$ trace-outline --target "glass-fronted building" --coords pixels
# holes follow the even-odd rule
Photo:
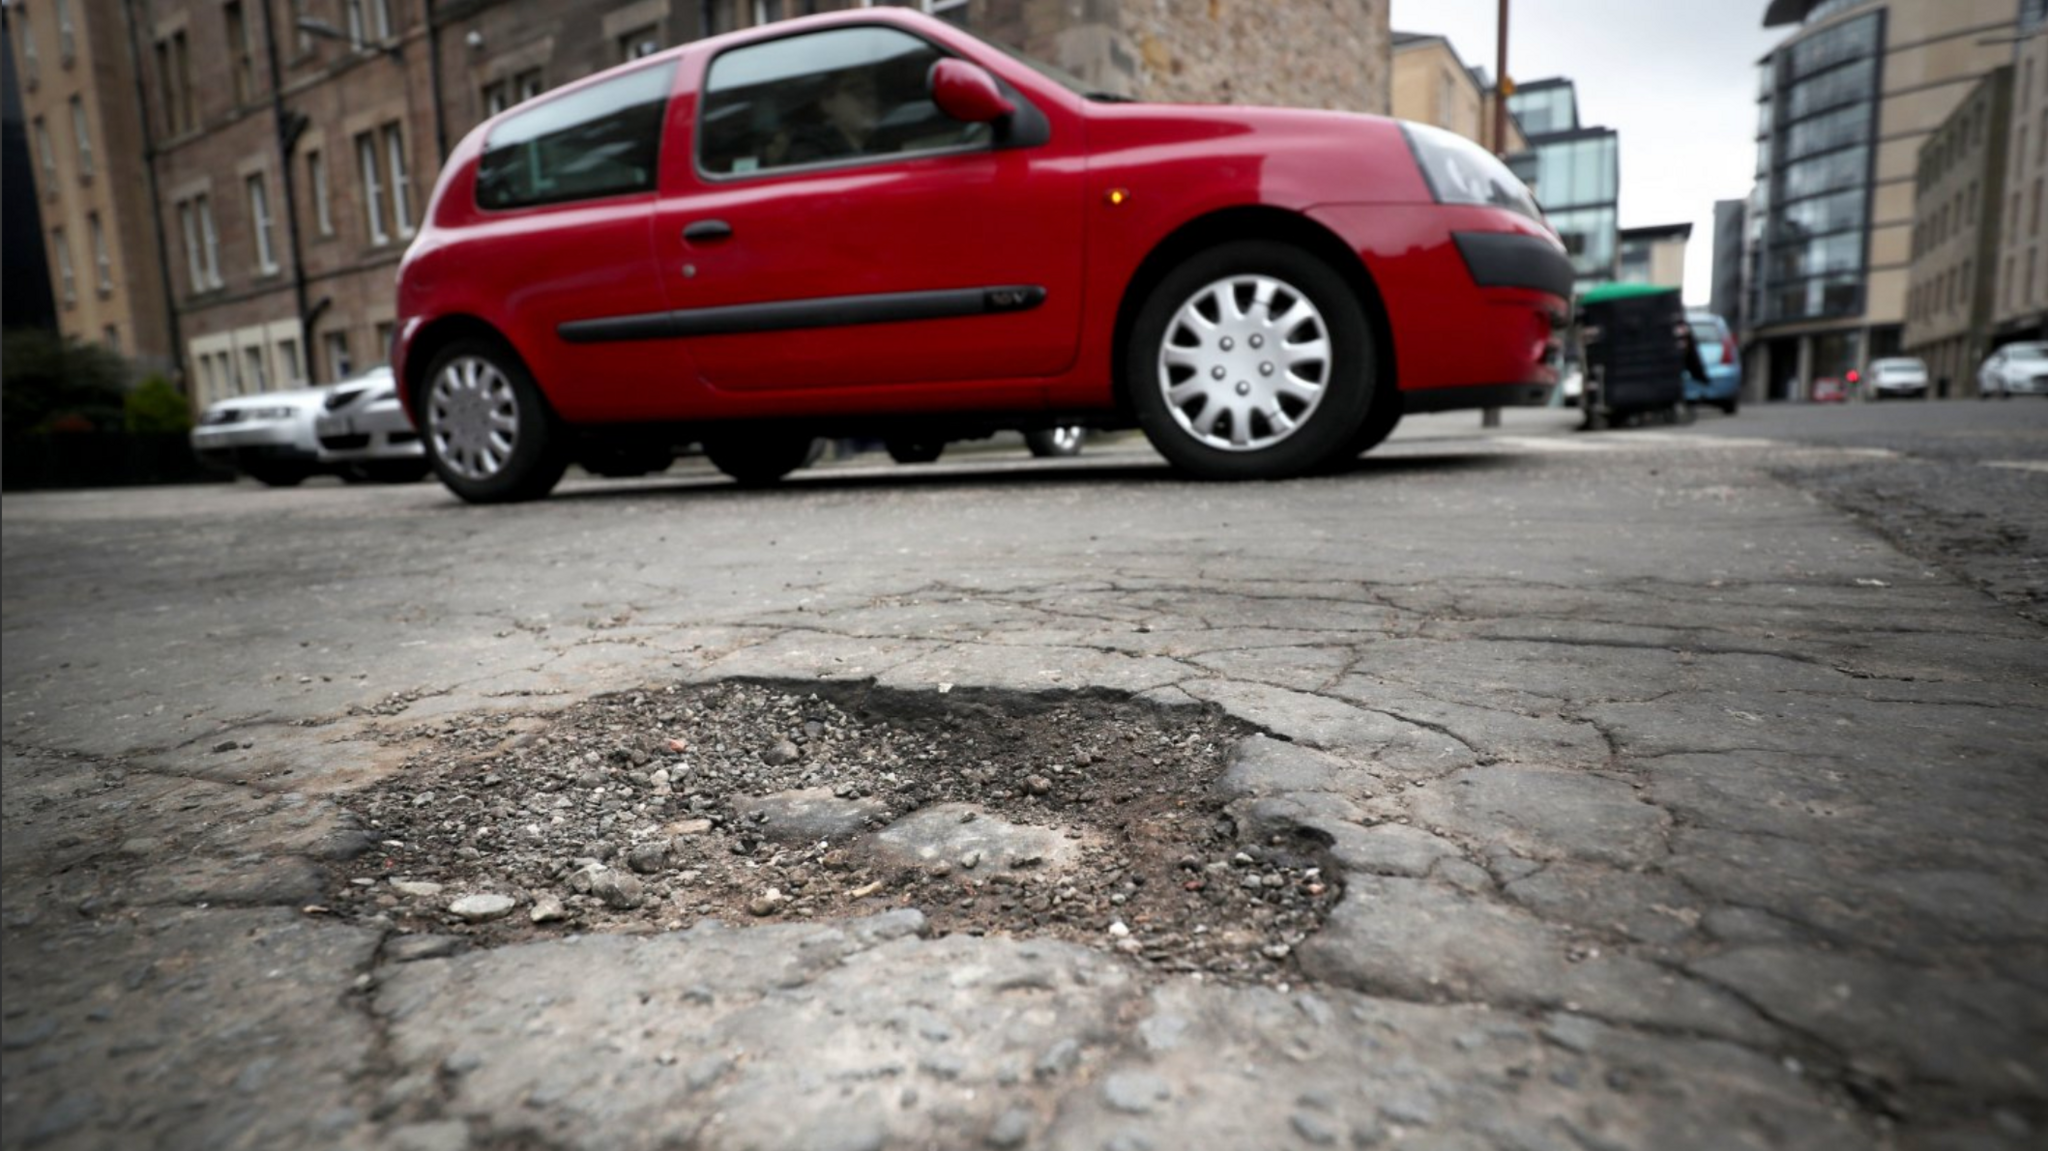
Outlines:
[[[1918,148],[1982,76],[2007,58],[2020,0],[1770,0],[1765,27],[1798,26],[1759,66],[1756,184],[1748,204],[1742,302],[1746,378],[1751,399],[1801,399],[1817,378],[1843,379],[1875,358],[1899,353],[1905,312]]]
[[[1614,279],[1618,254],[1618,138],[1613,129],[1581,126],[1573,83],[1565,79],[1547,79],[1520,85],[1509,98],[1509,107],[1528,142],[1528,151],[1510,158],[1510,166],[1529,185],[1567,248],[1581,287]]]

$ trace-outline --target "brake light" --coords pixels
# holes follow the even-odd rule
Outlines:
[[[1735,342],[1732,335],[1725,335],[1722,341],[1721,350],[1721,364],[1734,364],[1737,359],[1737,351]]]

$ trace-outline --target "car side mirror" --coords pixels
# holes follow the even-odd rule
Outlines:
[[[928,75],[928,85],[933,102],[949,117],[966,123],[992,123],[1013,115],[1017,106],[1002,93],[993,76],[980,66],[959,58],[943,58],[933,63]]]

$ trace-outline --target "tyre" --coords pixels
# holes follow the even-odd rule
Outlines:
[[[745,429],[729,431],[704,440],[705,454],[716,467],[743,486],[764,486],[775,482],[806,464],[812,456],[813,438],[807,434],[770,430]]]
[[[1399,390],[1383,389],[1375,399],[1367,415],[1353,436],[1348,455],[1354,457],[1365,454],[1383,443],[1397,426],[1405,411],[1405,402]]]
[[[1730,416],[1735,416],[1739,409],[1739,397],[1731,397],[1718,405],[1725,415]]]
[[[467,502],[484,504],[543,498],[558,483],[567,466],[566,436],[525,365],[508,347],[493,339],[463,338],[441,349],[431,361],[416,408],[430,466],[450,490]]]
[[[294,487],[303,483],[311,474],[310,469],[301,465],[276,463],[250,464],[246,469],[248,474],[262,484],[269,487]]]
[[[888,455],[898,464],[910,464],[931,463],[940,458],[946,446],[944,441],[889,440],[884,444]]]
[[[1025,441],[1032,455],[1039,458],[1054,458],[1075,456],[1080,453],[1088,430],[1080,426],[1063,426],[1047,429],[1035,430],[1025,433]]]
[[[1138,421],[1155,448],[1174,466],[1203,479],[1276,479],[1307,473],[1348,451],[1370,408],[1378,385],[1373,338],[1361,303],[1345,280],[1325,263],[1296,247],[1264,240],[1222,244],[1186,260],[1153,289],[1138,314],[1125,354],[1126,379]]]

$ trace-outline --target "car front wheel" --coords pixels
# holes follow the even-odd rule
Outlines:
[[[567,466],[564,437],[530,373],[514,353],[494,341],[464,338],[442,349],[431,363],[418,404],[422,434],[431,465],[447,487],[465,501],[476,503],[512,502],[543,497],[558,483]]]
[[[1306,473],[1349,450],[1372,402],[1377,383],[1371,332],[1357,295],[1336,271],[1303,250],[1274,242],[1248,241],[1220,245],[1192,257],[1168,274],[1151,293],[1138,316],[1127,352],[1126,371],[1138,420],[1155,448],[1177,467],[1205,479],[1281,478]]]

